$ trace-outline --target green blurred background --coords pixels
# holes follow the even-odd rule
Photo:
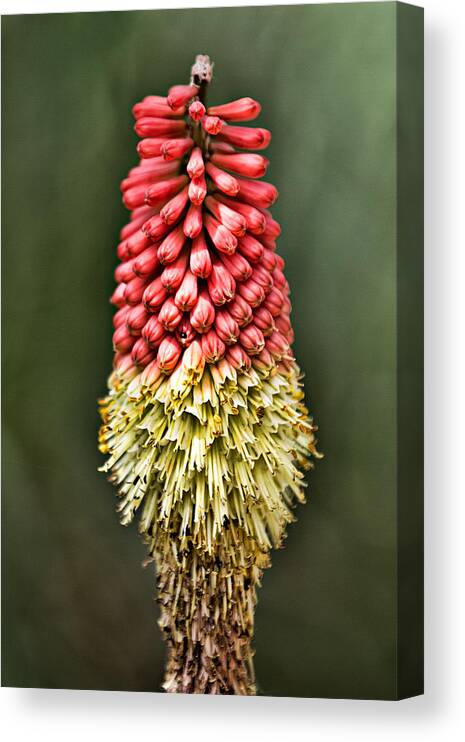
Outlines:
[[[147,94],[163,94],[171,84],[186,82],[195,53],[208,53],[215,62],[215,79],[209,95],[212,104],[250,95],[263,103],[260,124],[273,130],[268,178],[281,192],[273,212],[284,228],[280,244],[292,290],[296,356],[306,373],[307,397],[320,429],[320,446],[326,456],[310,476],[309,504],[300,510],[284,550],[274,554],[273,567],[265,576],[257,613],[256,662],[260,693],[272,695],[389,698],[395,695],[396,629],[396,493],[395,3],[19,16],[3,17],[3,551],[3,684],[17,686],[144,690],[160,690],[164,650],[156,624],[153,572],[139,567],[145,553],[133,527],[130,533],[118,525],[113,488],[98,471],[96,398],[103,394],[112,358],[110,297],[118,231],[126,219],[118,184],[135,160],[136,137],[132,130],[131,105]]]

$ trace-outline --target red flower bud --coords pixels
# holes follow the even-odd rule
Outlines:
[[[228,304],[228,310],[231,315],[238,323],[239,327],[244,327],[252,321],[253,313],[250,305],[238,294],[236,294],[235,299]]]
[[[216,139],[211,141],[209,148],[210,152],[212,153],[228,154],[232,154],[236,153],[236,148],[226,142],[221,142]]]
[[[205,167],[201,149],[200,147],[196,147],[192,150],[187,166],[187,170],[189,177],[193,179],[201,177],[204,173]]]
[[[237,342],[237,338],[239,337],[240,333],[239,325],[230,314],[227,310],[223,309],[217,310],[215,321],[215,329],[218,336],[226,345],[231,345]]]
[[[265,294],[264,290],[260,285],[250,278],[246,281],[238,284],[238,292],[243,299],[253,308],[257,307],[265,300]]]
[[[163,304],[159,313],[158,318],[163,327],[170,332],[174,331],[181,321],[182,319],[182,313],[176,305],[172,297],[168,297]]]
[[[258,355],[254,356],[253,361],[254,368],[265,373],[269,373],[275,366],[275,362],[272,356],[269,352],[265,347]]]
[[[153,205],[171,197],[178,193],[188,182],[188,178],[184,174],[171,179],[166,180],[151,186],[147,190],[145,197],[145,202],[150,205]]]
[[[261,128],[256,128],[224,125],[221,130],[220,136],[221,140],[225,141],[237,147],[244,149],[263,149],[267,147],[271,139],[271,134],[268,130]]]
[[[178,341],[182,347],[189,347],[189,346],[195,338],[197,334],[192,326],[188,317],[184,316],[181,322],[176,329],[175,335]]]
[[[273,317],[277,317],[281,312],[283,308],[284,300],[284,296],[279,289],[273,288],[264,301],[263,306],[270,312]]]
[[[196,305],[190,314],[190,320],[193,327],[200,333],[205,333],[210,329],[215,319],[215,310],[209,295],[207,291],[204,290],[200,292]]]
[[[230,232],[236,236],[244,236],[247,226],[247,222],[244,217],[232,208],[231,208],[212,196],[208,196],[205,200],[205,205],[211,212]]]
[[[259,264],[254,267],[252,275],[252,279],[261,286],[264,290],[266,295],[270,292],[273,287],[273,280],[270,271],[265,269],[262,264]]]
[[[138,256],[134,259],[133,270],[134,274],[140,277],[145,277],[154,273],[160,263],[157,253],[158,249],[158,245],[151,245]]]
[[[213,217],[207,213],[204,218],[205,226],[213,243],[218,251],[230,254],[234,252],[237,246],[237,238],[225,227]]]
[[[198,86],[192,85],[177,85],[170,88],[167,98],[167,102],[169,107],[174,110],[182,106],[185,106],[191,99],[197,95],[198,91]]]
[[[158,96],[146,96],[141,102],[137,103],[133,106],[132,111],[134,118],[138,119],[142,117],[164,117],[171,118],[177,116],[181,116],[185,113],[185,109],[181,107],[174,111],[168,106],[166,97]]]
[[[156,138],[146,138],[139,142],[137,146],[137,152],[141,158],[152,158],[161,155],[162,151],[162,146],[166,143],[167,139],[166,137],[158,137]]]
[[[177,340],[172,336],[167,336],[162,341],[158,349],[157,360],[161,370],[166,373],[170,373],[176,366],[180,356],[182,349]]]
[[[250,355],[256,355],[260,353],[265,346],[265,339],[261,330],[252,323],[241,331],[239,337],[239,341],[246,352]]]
[[[202,119],[202,126],[207,133],[211,135],[217,135],[222,129],[224,124],[222,120],[216,116],[204,116]]]
[[[114,277],[117,284],[122,282],[126,283],[130,281],[134,276],[133,267],[134,259],[130,259],[117,266],[114,272]]]
[[[220,254],[220,258],[222,262],[234,279],[238,281],[246,281],[252,274],[252,268],[246,259],[236,252],[235,254],[231,255]]]
[[[189,260],[189,253],[186,246],[181,252],[177,259],[173,262],[168,264],[161,274],[160,278],[162,286],[170,293],[179,288],[184,277]]]
[[[186,128],[186,123],[182,120],[172,120],[164,118],[150,117],[142,117],[136,121],[134,128],[136,132],[141,138],[150,137],[181,137],[185,134]]]
[[[218,189],[230,196],[235,196],[239,191],[239,184],[236,178],[233,177],[209,162],[206,166],[206,171],[209,176]]]
[[[289,342],[289,335],[292,330],[289,318],[283,315],[281,315],[276,318],[275,323],[276,328]]]
[[[215,305],[220,306],[231,300],[233,297],[235,292],[236,284],[234,279],[229,272],[216,258],[212,263],[212,269],[207,281],[208,290],[212,301]]]
[[[281,232],[281,228],[278,222],[272,218],[269,212],[265,211],[264,214],[266,222],[266,226],[263,235],[265,239],[269,239],[273,240],[280,236]]]
[[[234,210],[243,216],[246,221],[246,229],[254,234],[262,234],[266,225],[265,217],[262,212],[252,206],[227,197],[217,192],[215,195],[216,200]]]
[[[165,236],[169,230],[169,226],[164,222],[159,214],[157,214],[148,220],[143,224],[142,231],[149,235],[153,242],[157,242]]]
[[[265,247],[263,253],[260,263],[262,267],[266,269],[267,271],[272,272],[276,265],[276,255],[272,251]]]
[[[274,320],[270,312],[262,306],[254,312],[253,319],[255,326],[259,328],[265,337],[270,336],[273,332],[275,328]]]
[[[161,341],[166,334],[165,329],[156,315],[152,314],[143,328],[141,334],[150,347],[154,348],[158,347]]]
[[[135,234],[130,237],[126,242],[126,249],[129,256],[133,257],[138,255],[144,251],[152,243],[152,239],[142,230],[138,230]]]
[[[113,327],[116,329],[126,323],[126,318],[131,308],[126,305],[122,307],[114,314],[112,322],[113,322]]]
[[[282,291],[287,286],[287,282],[283,273],[281,269],[275,268],[272,273],[273,283],[274,286]]]
[[[225,345],[213,329],[201,336],[201,346],[203,354],[207,363],[215,363],[224,356],[226,349]]]
[[[123,353],[128,353],[132,348],[134,344],[135,339],[130,333],[126,325],[122,325],[117,328],[113,334],[113,346],[114,350]]]
[[[204,233],[202,231],[199,236],[192,243],[190,259],[190,268],[193,274],[200,278],[208,278],[212,268],[211,256],[207,245],[205,239]]]
[[[178,221],[185,209],[188,199],[188,187],[186,186],[179,193],[167,202],[160,212],[160,218],[166,225],[170,225],[174,224]]]
[[[240,154],[214,154],[210,160],[214,165],[224,168],[240,175],[252,178],[259,178],[265,175],[270,160],[260,155],[249,153],[242,153]]]
[[[125,296],[126,284],[122,283],[117,286],[112,295],[110,299],[110,303],[119,308],[125,304]]]
[[[199,121],[205,116],[206,110],[204,105],[197,99],[190,104],[188,112],[191,119],[195,121]]]
[[[145,278],[135,277],[131,281],[126,284],[124,296],[126,303],[133,306],[141,302],[142,296],[147,285],[147,281]]]
[[[230,347],[229,346],[226,356],[227,361],[229,362],[232,367],[238,370],[249,370],[251,366],[251,359],[240,345],[236,344]]]
[[[251,98],[246,97],[224,104],[208,108],[209,115],[216,115],[228,121],[245,121],[255,119],[259,114],[261,110],[261,107],[259,103]]]
[[[207,186],[206,181],[204,175],[192,179],[190,183],[188,192],[189,198],[193,204],[198,205],[202,204],[203,200],[204,200],[207,193]]]
[[[239,187],[239,198],[244,201],[256,207],[267,208],[275,202],[278,196],[277,190],[272,184],[261,181],[253,181],[241,178],[237,178],[237,182]]]
[[[186,241],[186,238],[183,231],[183,226],[181,224],[170,232],[160,245],[158,249],[158,255],[159,259],[162,264],[174,262],[179,255]]]
[[[130,333],[135,336],[139,336],[149,317],[149,313],[146,309],[143,304],[138,304],[130,309],[127,315],[126,321],[126,325]]]
[[[289,345],[286,339],[276,330],[266,341],[266,348],[276,360],[280,360],[284,357],[288,355],[290,351]]]
[[[175,160],[182,157],[193,148],[194,141],[190,138],[183,138],[167,140],[161,147],[161,154],[165,160]]]
[[[196,238],[202,230],[202,207],[192,203],[185,218],[183,228],[184,234],[191,239]]]
[[[147,309],[154,311],[164,302],[167,296],[167,291],[162,285],[160,277],[158,277],[148,285],[143,294],[143,302]]]
[[[174,299],[176,304],[181,311],[190,311],[196,304],[198,296],[198,284],[197,277],[189,270],[187,270],[177,291]]]
[[[263,255],[264,249],[263,245],[256,239],[250,235],[246,234],[245,236],[239,239],[237,249],[246,259],[253,263],[260,261]]]

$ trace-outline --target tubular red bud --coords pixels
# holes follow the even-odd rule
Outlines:
[[[288,317],[283,315],[279,315],[275,320],[275,325],[277,330],[289,341],[289,334],[292,328],[291,327],[290,321]]]
[[[193,204],[198,205],[202,204],[203,200],[204,200],[207,193],[207,186],[206,181],[204,175],[194,178],[190,181],[188,192],[189,198]]]
[[[246,259],[236,252],[235,254],[231,255],[220,254],[221,261],[236,281],[246,281],[252,274],[252,268]]]
[[[209,162],[206,166],[206,171],[209,176],[217,188],[230,196],[235,196],[239,191],[239,184],[236,178],[233,177]]]
[[[209,115],[203,117],[201,122],[204,129],[208,134],[212,135],[216,135],[222,130],[224,123],[219,117],[215,116],[207,116]]]
[[[266,239],[274,240],[281,235],[281,228],[278,222],[272,218],[270,214],[265,210],[264,215],[266,222],[265,229],[262,236]]]
[[[196,304],[198,296],[198,284],[197,277],[189,270],[187,270],[177,291],[174,299],[176,304],[181,311],[190,311]]]
[[[225,345],[222,340],[218,337],[217,333],[212,329],[201,337],[201,346],[203,354],[207,363],[215,363],[224,356],[226,349]]]
[[[284,297],[281,291],[277,288],[273,288],[264,301],[263,306],[270,312],[273,317],[277,317],[281,312],[283,308],[284,302]]]
[[[167,225],[171,225],[176,223],[180,218],[186,207],[188,200],[188,186],[185,186],[179,193],[167,202],[160,212],[160,219]]]
[[[254,308],[259,306],[265,300],[265,293],[263,287],[251,279],[238,284],[238,293],[250,306]]]
[[[215,310],[213,304],[207,291],[205,290],[200,292],[196,305],[190,314],[190,320],[193,327],[200,333],[206,333],[211,327],[215,319]]]
[[[247,226],[247,222],[245,218],[232,208],[231,208],[212,196],[208,196],[205,200],[205,205],[211,212],[230,232],[236,236],[244,236]]]
[[[243,297],[236,293],[235,299],[228,304],[228,310],[231,315],[237,322],[240,327],[244,327],[252,321],[253,315],[251,307]]]
[[[272,184],[262,181],[254,181],[241,178],[237,178],[237,182],[239,187],[239,198],[244,201],[260,208],[267,208],[275,202],[278,196],[277,190]]]
[[[139,336],[149,317],[149,313],[143,304],[138,304],[130,309],[127,315],[126,322],[127,328],[131,335]]]
[[[126,325],[122,325],[117,328],[113,334],[113,346],[114,350],[123,353],[127,353],[131,350],[133,346],[136,338],[131,335]]]
[[[182,282],[186,271],[189,260],[189,254],[186,246],[181,252],[177,259],[173,262],[168,264],[161,274],[160,278],[162,285],[169,293],[178,289]]]
[[[290,350],[289,345],[286,339],[282,336],[280,332],[276,331],[266,340],[266,348],[276,360],[280,360],[288,354]]]
[[[199,236],[192,243],[190,259],[190,269],[195,276],[205,279],[209,277],[212,267],[211,256],[207,245],[205,239],[204,233],[202,231]]]
[[[152,275],[160,264],[157,253],[158,249],[158,245],[151,245],[138,256],[134,259],[133,268],[134,274],[140,277],[144,277]]]
[[[229,346],[226,356],[227,361],[231,364],[232,367],[241,370],[249,370],[251,366],[251,360],[247,354],[244,350],[239,344],[236,344],[230,347]]]
[[[258,128],[231,126],[224,125],[221,130],[220,135],[221,140],[225,141],[235,146],[245,149],[263,149],[267,147],[271,139],[271,134],[267,129]]]
[[[211,153],[230,154],[236,153],[236,149],[230,144],[226,142],[221,142],[216,139],[211,141],[209,149]]]
[[[146,138],[139,142],[137,146],[137,152],[141,158],[152,158],[161,155],[162,151],[162,147],[167,141],[167,137],[159,137],[155,138]]]
[[[259,178],[265,175],[270,160],[260,155],[249,153],[241,153],[239,154],[213,154],[210,161],[215,165],[240,175],[252,178]]]
[[[238,240],[238,251],[248,260],[253,263],[260,261],[263,255],[264,249],[263,245],[256,239],[250,235],[247,234]]]
[[[130,237],[126,242],[126,249],[129,256],[134,257],[138,255],[144,251],[152,243],[152,239],[142,230],[138,230],[135,234]]]
[[[226,268],[216,259],[212,261],[212,269],[207,281],[208,290],[213,304],[220,306],[231,300],[233,297],[235,292],[236,284],[234,279]]]
[[[254,267],[252,275],[252,279],[261,286],[264,290],[266,295],[270,292],[273,287],[273,280],[270,271],[264,268],[263,265],[258,264]]]
[[[174,369],[180,357],[182,349],[177,340],[171,336],[167,336],[162,341],[158,349],[157,360],[160,368],[163,372],[168,373]]]
[[[192,85],[177,85],[170,88],[167,98],[167,103],[170,108],[174,110],[186,105],[191,99],[197,95],[198,91],[198,86]]]
[[[135,104],[132,109],[133,116],[136,120],[145,117],[161,117],[170,118],[178,116],[182,116],[185,112],[185,108],[183,107],[173,110],[168,106],[166,98],[159,96],[146,96],[142,101]]]
[[[204,173],[205,169],[204,161],[200,147],[196,147],[192,150],[187,166],[187,170],[188,174],[192,179],[201,177]]]
[[[250,355],[256,355],[260,353],[265,346],[265,339],[260,329],[253,324],[252,324],[240,331],[239,341],[246,352]]]
[[[164,302],[167,297],[167,291],[162,285],[160,277],[158,277],[148,285],[143,294],[143,302],[147,309],[154,311]]]
[[[149,235],[153,242],[157,242],[165,236],[169,230],[169,226],[162,220],[159,214],[157,214],[145,222],[142,227],[142,231]]]
[[[147,190],[145,197],[145,202],[150,205],[153,205],[162,201],[170,198],[176,194],[187,184],[188,180],[187,176],[181,175],[171,179],[166,180],[151,186]]]
[[[123,307],[125,303],[125,296],[126,284],[122,283],[117,286],[112,295],[110,299],[110,303],[119,308]]]
[[[260,262],[261,266],[267,270],[267,271],[272,272],[276,265],[276,255],[268,248],[264,247],[263,254]]]
[[[265,337],[270,336],[273,332],[275,328],[275,323],[273,318],[270,312],[262,306],[254,312],[253,323],[254,321],[255,326],[259,328]]]
[[[182,120],[178,120],[153,117],[142,117],[137,120],[134,128],[137,134],[142,138],[149,137],[182,137],[186,131],[186,123]]]
[[[181,322],[176,329],[175,335],[178,341],[183,348],[188,347],[195,338],[197,334],[192,326],[188,317],[184,316]]]
[[[275,268],[272,273],[273,285],[282,290],[287,286],[287,282],[283,273],[281,269]]]
[[[116,282],[119,283],[123,282],[126,283],[130,281],[134,277],[133,266],[134,260],[130,259],[118,265],[114,272],[114,277]]]
[[[256,101],[249,97],[244,97],[218,106],[208,107],[208,114],[218,116],[228,121],[246,121],[255,119],[259,114],[261,110],[260,104]]]
[[[164,159],[168,161],[183,157],[188,152],[192,149],[194,143],[191,138],[185,137],[187,138],[183,138],[167,140],[161,147],[161,153]]]
[[[266,225],[266,219],[262,212],[252,206],[227,197],[217,192],[215,195],[216,200],[234,210],[243,216],[246,221],[246,229],[256,235],[263,233]]]
[[[183,227],[184,233],[188,238],[193,239],[197,237],[202,230],[202,207],[192,203],[185,218]]]
[[[173,332],[182,320],[182,313],[176,305],[172,297],[168,297],[163,304],[159,313],[158,318],[163,327],[168,331]]]
[[[125,289],[124,296],[126,303],[133,306],[141,302],[144,291],[147,286],[147,281],[145,278],[135,277],[131,281],[127,283]]]
[[[144,184],[139,184],[125,191],[122,199],[125,206],[129,209],[134,209],[146,203],[146,197],[148,185]]]
[[[230,314],[227,310],[223,309],[217,310],[215,321],[215,330],[219,338],[227,345],[231,345],[237,342],[240,332],[239,325]]]
[[[179,255],[186,241],[186,238],[183,231],[183,226],[181,224],[170,232],[160,245],[158,249],[158,256],[161,263],[164,264],[175,261]]]
[[[217,250],[224,253],[231,254],[234,252],[237,246],[237,238],[223,225],[210,215],[206,214],[204,218],[204,223],[210,237]]]
[[[113,322],[113,327],[116,329],[126,323],[126,318],[131,308],[127,306],[123,306],[114,314],[112,322]]]
[[[206,110],[204,105],[197,99],[190,104],[188,112],[191,119],[195,121],[199,121],[205,116]]]
[[[158,347],[166,333],[165,329],[159,320],[158,317],[152,314],[142,329],[141,334],[150,347],[154,348]]]

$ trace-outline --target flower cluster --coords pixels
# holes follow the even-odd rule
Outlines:
[[[284,262],[275,247],[281,229],[268,210],[277,198],[277,188],[263,180],[269,161],[253,150],[265,150],[271,138],[269,130],[242,125],[258,117],[261,105],[249,97],[206,109],[203,96],[212,70],[205,56],[194,65],[191,84],[173,86],[166,97],[149,96],[133,107],[140,162],[121,184],[124,204],[131,210],[131,221],[122,229],[115,275],[117,286],[111,300],[117,309],[114,318],[114,372],[109,380],[110,394],[102,403],[101,451],[110,455],[104,468],[119,488],[122,523],[129,523],[143,502],[140,530],[157,565],[160,623],[170,649],[164,688],[176,692],[252,694],[254,690],[251,643],[256,589],[270,549],[281,544],[294,500],[303,501],[302,471],[309,467],[309,455],[317,456],[313,426],[303,402],[298,369],[291,350],[289,286],[283,273]]]

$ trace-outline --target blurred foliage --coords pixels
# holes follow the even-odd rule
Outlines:
[[[3,316],[3,681],[5,685],[158,691],[162,673],[163,647],[155,621],[153,573],[139,567],[145,553],[133,527],[128,534],[116,521],[113,488],[98,471],[96,397],[103,395],[112,357],[110,304],[118,231],[126,219],[117,184],[136,159],[130,106],[146,94],[163,94],[170,85],[186,81],[195,53],[208,53],[216,64],[210,100],[217,103],[248,95],[259,99],[264,109],[259,124],[272,129],[269,178],[281,191],[273,212],[284,228],[280,244],[292,290],[297,358],[305,371],[309,404],[320,426],[320,446],[326,456],[309,478],[309,504],[298,511],[285,550],[274,554],[274,567],[265,575],[257,612],[256,663],[260,692],[270,695],[392,697],[394,691],[396,616],[395,489],[396,473],[395,354],[395,3],[19,16],[3,17]]]

